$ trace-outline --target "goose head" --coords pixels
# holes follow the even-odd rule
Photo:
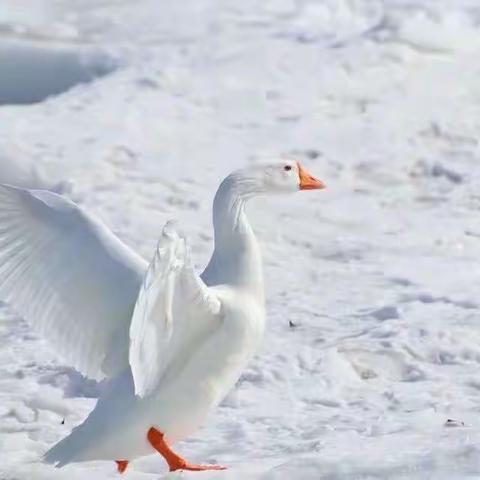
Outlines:
[[[299,162],[288,161],[277,162],[270,165],[266,165],[260,169],[260,177],[266,193],[273,193],[294,192],[300,190],[316,190],[326,188],[326,185],[320,180],[311,175]]]
[[[293,193],[302,190],[319,190],[325,188],[325,184],[320,180],[314,177],[298,162],[287,160],[283,160],[266,164],[252,165],[232,173],[223,180],[218,189],[213,202],[214,250],[212,257],[203,275],[210,281],[237,285],[242,283],[251,287],[263,295],[263,277],[261,271],[260,251],[255,236],[244,212],[245,203],[251,198],[258,195],[269,195]]]
[[[299,162],[288,160],[259,165],[251,166],[235,172],[231,176],[233,181],[237,186],[237,193],[245,197],[249,197],[261,194],[279,194],[299,191],[300,190],[317,190],[326,188],[325,184],[320,180],[311,175]]]

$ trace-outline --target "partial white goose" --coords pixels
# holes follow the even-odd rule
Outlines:
[[[187,244],[170,223],[165,226],[154,256],[149,266],[118,239],[98,220],[70,201],[50,192],[26,190],[0,185],[0,298],[9,302],[33,325],[49,337],[61,355],[82,373],[94,379],[110,378],[106,390],[87,419],[47,453],[45,460],[60,466],[73,462],[104,459],[115,460],[119,471],[124,472],[130,460],[157,451],[166,459],[170,470],[199,470],[224,468],[214,465],[192,465],[174,453],[169,445],[190,435],[232,388],[253,353],[264,329],[265,317],[263,283],[260,250],[244,209],[246,201],[257,194],[281,193],[324,188],[324,184],[310,175],[296,162],[285,161],[251,167],[232,173],[221,184],[214,199],[213,214],[215,248],[208,266],[200,277],[193,269]]]

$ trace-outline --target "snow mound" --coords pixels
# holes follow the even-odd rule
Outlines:
[[[0,70],[2,74],[0,78],[0,105],[15,104],[27,104],[38,103],[51,96],[58,95],[79,84],[90,82],[99,77],[109,74],[117,68],[118,64],[112,57],[98,50],[83,49],[59,45],[39,45],[28,42],[8,41],[0,44]]]
[[[463,13],[453,12],[449,12],[449,14],[429,14],[424,11],[420,11],[401,22],[398,32],[398,39],[405,42],[418,49],[438,53],[450,53],[456,51],[477,51],[480,47],[480,33],[477,24],[468,16]]]
[[[73,182],[63,176],[64,171],[58,161],[51,157],[48,166],[43,162],[38,162],[36,157],[29,147],[28,141],[22,144],[20,142],[12,143],[1,137],[0,142],[0,183],[4,183],[24,188],[41,189],[45,189],[65,194],[71,192],[73,188]],[[39,163],[41,163],[41,169]]]

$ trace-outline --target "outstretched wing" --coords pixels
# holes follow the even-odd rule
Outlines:
[[[116,374],[128,365],[128,328],[138,292],[146,266],[145,262],[123,243],[102,223],[69,200],[48,191],[25,190],[0,184],[0,299],[10,304],[30,323],[50,340],[58,353],[70,364],[88,377],[98,379]]]
[[[135,307],[130,329],[130,346],[129,359],[134,381],[136,394],[143,397],[154,391],[171,361],[179,351],[186,352],[188,345],[199,339],[218,324],[220,317],[221,304],[216,295],[209,289],[195,272],[191,263],[189,251],[184,238],[180,237],[170,222],[164,228],[153,258],[147,270]]]

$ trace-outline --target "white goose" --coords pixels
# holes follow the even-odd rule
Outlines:
[[[164,457],[171,471],[221,469],[219,465],[192,465],[173,452],[169,445],[193,433],[234,385],[252,354],[264,329],[265,317],[263,283],[259,246],[244,212],[245,202],[254,195],[324,188],[324,184],[310,175],[296,162],[284,161],[268,165],[249,167],[231,174],[221,184],[214,199],[213,214],[215,248],[208,266],[200,277],[193,269],[185,239],[178,235],[170,224],[165,226],[153,259],[149,266],[117,238],[98,220],[70,201],[51,192],[0,186],[0,298],[9,302],[29,321],[51,339],[60,354],[84,375],[96,379],[110,378],[106,391],[86,420],[46,454],[45,460],[60,467],[68,463],[95,460],[115,460],[119,471],[124,472],[130,460],[157,451]]]

